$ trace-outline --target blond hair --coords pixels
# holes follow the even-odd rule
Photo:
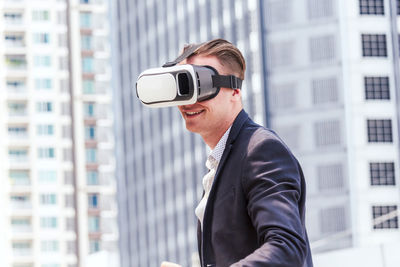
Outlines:
[[[227,68],[230,74],[234,74],[244,81],[246,65],[245,60],[242,54],[238,48],[228,41],[220,38],[211,40],[204,43],[193,52],[188,58],[199,55],[204,56],[216,56],[222,65]],[[188,49],[194,45],[192,44],[190,45],[186,45],[183,50],[183,53]]]

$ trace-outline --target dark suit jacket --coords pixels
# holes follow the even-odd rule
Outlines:
[[[305,210],[305,183],[302,171],[298,162],[286,146],[275,133],[256,124],[250,119],[243,109],[234,121],[227,141],[225,150],[219,164],[205,210],[203,225],[203,231],[198,230],[198,238],[200,259],[202,266],[215,266],[219,267],[236,266],[300,267],[304,266],[312,267],[312,260],[304,222]]]

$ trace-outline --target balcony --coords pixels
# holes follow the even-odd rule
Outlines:
[[[28,126],[23,124],[19,125],[9,125],[8,128],[8,137],[11,139],[16,140],[27,139],[28,137]]]
[[[19,25],[23,25],[24,21],[22,12],[5,12],[3,16],[4,18],[5,25],[11,26],[16,25],[21,26]]]
[[[27,110],[26,105],[17,105],[19,106],[14,107],[16,106],[9,107],[9,116],[12,117],[23,117],[27,116]]]
[[[12,243],[12,247],[13,255],[16,256],[31,256],[32,254],[32,246],[31,242],[27,241],[15,241]]]
[[[32,204],[29,197],[25,195],[15,195],[10,197],[10,207],[15,210],[31,210],[32,208]]]
[[[11,229],[14,234],[23,234],[32,233],[32,228],[31,221],[29,217],[15,217],[11,219]]]
[[[4,43],[6,48],[13,48],[17,47],[19,48],[24,47],[26,46],[25,41],[24,34],[22,33],[6,33],[4,38],[5,42]]]
[[[17,79],[15,80],[7,80],[6,85],[7,92],[11,94],[15,94],[19,95],[21,94],[25,95],[26,91],[26,84],[25,80],[21,80]]]
[[[5,64],[8,70],[26,70],[27,66],[27,63],[25,55],[6,55],[5,58]]]
[[[8,150],[8,159],[11,166],[12,167],[17,165],[21,165],[28,164],[29,157],[28,156],[28,149],[20,148],[13,148]]]

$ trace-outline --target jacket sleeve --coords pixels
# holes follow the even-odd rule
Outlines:
[[[304,225],[301,215],[303,209],[304,201],[301,201],[301,196],[306,192],[301,192],[302,174],[300,167],[297,161],[284,144],[270,132],[264,130],[257,132],[252,136],[244,162],[242,177],[242,184],[244,192],[248,201],[247,210],[257,234],[260,247],[252,253],[232,266],[299,267],[303,266],[308,248]]]

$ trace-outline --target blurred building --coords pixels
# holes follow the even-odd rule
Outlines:
[[[187,132],[177,110],[169,108],[153,109],[143,107],[136,97],[134,86],[139,73],[147,68],[161,66],[164,62],[175,58],[185,43],[200,42],[219,37],[225,38],[236,44],[243,53],[248,65],[245,84],[243,89],[245,108],[255,120],[277,131],[297,156],[303,167],[308,185],[307,216],[308,232],[315,257],[324,252],[348,248],[355,249],[365,246],[399,242],[398,209],[400,199],[399,174],[399,138],[398,129],[400,118],[398,19],[397,1],[331,0],[249,0],[133,1],[121,0],[116,2],[113,8],[115,89],[118,173],[120,241],[122,266],[156,266],[164,259],[188,265],[191,257],[197,251],[194,209],[201,196],[201,180],[205,172],[206,150],[200,138]]]
[[[185,43],[199,42],[210,39],[214,36],[223,36],[237,43],[246,56],[248,65],[247,82],[243,89],[245,101],[253,118],[262,123],[265,117],[263,98],[263,85],[260,81],[261,56],[260,52],[257,1],[163,1],[139,1],[116,1],[113,9],[114,23],[114,51],[113,56],[116,82],[115,87],[115,113],[117,128],[117,165],[121,262],[122,266],[158,266],[162,260],[168,260],[188,266],[193,253],[197,252],[197,222],[194,211],[202,192],[201,179],[205,173],[206,148],[199,136],[187,132],[177,108],[152,109],[146,108],[138,101],[134,88],[139,73],[147,68],[160,66],[164,63],[175,58]]]
[[[111,77],[108,14],[107,1],[77,0],[2,0],[0,4],[0,193],[0,266],[12,267],[81,267],[90,253],[102,250],[117,252],[116,203],[114,199],[116,190],[114,148],[110,81]]]

